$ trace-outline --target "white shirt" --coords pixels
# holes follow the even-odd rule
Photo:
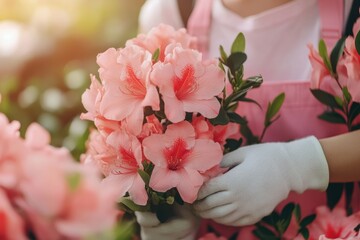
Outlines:
[[[255,15],[243,18],[228,9],[223,5],[221,0],[214,0],[214,4],[212,8],[212,14],[209,44],[209,55],[212,57],[219,57],[219,45],[222,45],[227,52],[229,52],[232,42],[239,32],[243,32],[246,39],[246,53],[248,58],[245,64],[245,75],[249,76],[261,74],[265,81],[304,80],[309,79],[311,67],[308,58],[308,50],[307,45],[310,43],[317,47],[320,36],[320,19],[318,11],[317,0],[294,0],[290,2]],[[141,10],[139,20],[141,32],[146,32],[158,24],[163,23],[171,25],[177,29],[184,27],[181,19],[176,0],[147,0]]]

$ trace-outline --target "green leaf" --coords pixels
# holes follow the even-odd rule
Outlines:
[[[266,237],[266,239],[273,237],[276,237],[275,233],[268,228],[260,224],[256,226],[256,230],[262,237]]]
[[[346,86],[342,88],[342,91],[346,101],[349,103],[350,102],[352,98],[350,92],[349,92],[347,87]]]
[[[149,208],[146,206],[141,206],[136,204],[128,197],[123,197],[120,199],[120,203],[122,204],[132,211],[149,211]]]
[[[282,225],[282,229],[284,233],[287,229],[290,223],[292,216],[293,210],[294,212],[295,204],[293,203],[288,203],[283,209],[280,215],[281,217],[284,221]]]
[[[218,116],[212,119],[209,119],[210,123],[215,126],[218,125],[225,125],[229,123],[229,121],[230,121],[228,116],[226,112],[223,107],[220,107],[220,110]]]
[[[325,112],[318,116],[318,118],[331,123],[342,124],[346,124],[346,121],[344,117],[340,114],[336,112]]]
[[[246,120],[247,119],[234,112],[229,112],[228,115],[230,122],[232,122],[237,123],[241,125],[243,124],[247,124],[249,122]]]
[[[78,172],[73,172],[75,173],[71,173],[66,176],[66,178],[68,185],[70,189],[70,191],[75,191],[78,187],[80,184],[82,175]]]
[[[344,184],[345,188],[345,204],[348,215],[351,215],[352,213],[351,203],[353,195],[354,189],[354,182],[348,182]]]
[[[225,63],[226,62],[228,57],[222,45],[221,44],[219,48],[220,52],[221,60]]]
[[[306,228],[303,229],[302,228],[300,232],[301,234],[305,239],[309,239],[309,230]]]
[[[358,102],[353,102],[350,107],[349,114],[349,120],[351,124],[355,118],[360,114],[360,103]]]
[[[256,75],[258,76],[252,76],[248,78],[245,80],[244,81],[244,86],[243,84],[242,88],[247,88],[251,86],[251,87],[255,88],[260,87],[260,86],[263,82],[263,77],[260,75]]]
[[[268,106],[265,119],[267,120],[264,120],[268,123],[271,122],[271,121],[279,111],[283,103],[285,98],[285,94],[283,93],[282,93],[277,96],[276,96],[274,100],[268,104]]]
[[[153,62],[157,62],[159,60],[160,48],[157,48],[153,54],[152,56],[152,60]]]
[[[259,103],[252,99],[244,97],[243,97],[239,99],[239,101],[244,102],[248,102],[256,104],[260,109],[262,109],[261,105]]]
[[[230,152],[237,149],[241,146],[242,140],[243,139],[238,140],[234,139],[226,139],[225,149],[228,149],[229,153]]]
[[[294,213],[297,223],[299,223],[301,219],[301,211],[300,206],[299,204],[295,204]]]
[[[141,177],[147,186],[149,184],[150,178],[149,174],[143,170],[142,169],[138,169],[138,172]]]
[[[326,191],[327,199],[327,206],[331,209],[333,209],[337,204],[339,202],[343,192],[344,186],[344,184],[342,183],[330,183]]]
[[[316,214],[312,214],[308,216],[307,216],[302,220],[301,220],[300,224],[299,224],[301,228],[304,228],[315,220],[316,216]]]
[[[239,33],[232,44],[231,49],[231,53],[242,52],[246,51],[245,50],[245,38],[243,34],[244,33]]]
[[[319,89],[311,89],[311,92],[316,99],[325,105],[331,107],[331,108],[335,108],[339,109],[343,111],[342,106],[338,104],[338,103],[333,95],[329,93]]]
[[[356,35],[355,40],[355,47],[357,51],[358,54],[360,54],[360,33],[359,31]]]
[[[342,38],[338,40],[332,51],[330,55],[330,60],[332,69],[333,69],[335,72],[337,68],[336,68],[338,61],[343,54],[345,43],[345,37],[342,37]]]
[[[235,72],[241,70],[242,65],[243,65],[247,58],[247,56],[245,53],[241,52],[234,52],[236,53],[232,53],[227,59],[226,64],[229,68],[232,74],[235,75]]]
[[[327,47],[323,39],[322,38],[319,42],[318,48],[319,52],[319,54],[323,60],[324,63],[328,70],[332,73],[333,73],[333,72],[330,62],[328,54]]]

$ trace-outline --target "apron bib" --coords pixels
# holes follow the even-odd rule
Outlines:
[[[264,82],[260,88],[251,90],[247,96],[255,100],[261,105],[262,109],[254,104],[244,103],[240,104],[237,112],[247,117],[251,129],[256,135],[260,135],[264,126],[263,122],[268,103],[274,99],[280,92],[285,92],[285,100],[280,112],[281,117],[270,126],[265,135],[263,142],[287,141],[313,135],[319,138],[334,136],[347,131],[345,126],[337,124],[332,124],[321,120],[316,117],[325,110],[325,106],[318,102],[312,95],[310,91],[310,84],[309,80],[299,81],[278,81]],[[331,49],[342,34],[343,18],[343,1],[339,0],[318,0],[321,22],[321,38],[325,40],[327,44]],[[199,49],[207,58],[208,41],[209,31],[211,23],[211,18],[212,0],[198,0],[191,15],[187,26],[189,33],[198,38]],[[292,191],[287,199],[280,203],[276,209],[281,209],[289,202],[295,202],[300,204],[302,211],[302,217],[311,214],[317,206],[326,205],[326,193],[314,190],[309,190],[300,195]],[[253,228],[252,226],[244,227],[230,227],[218,224],[210,220],[204,220],[199,232],[199,236],[205,235],[210,225],[218,234],[228,238],[239,231],[238,239],[244,239],[249,240],[255,238],[251,232]],[[355,196],[354,199],[360,199]]]

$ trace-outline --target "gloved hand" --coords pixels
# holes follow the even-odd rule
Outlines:
[[[240,226],[252,224],[258,222],[263,217],[271,213],[278,204],[287,197],[290,191],[294,191],[301,193],[308,189],[326,190],[329,180],[329,172],[327,162],[320,144],[318,140],[313,136],[302,139],[286,143],[267,143],[243,147],[225,155],[221,163],[221,167],[229,167],[230,169],[224,174],[209,180],[199,191],[198,200],[195,204],[194,208],[198,215],[204,218],[210,218],[222,224],[236,226]]]
[[[164,223],[160,223],[156,215],[156,214],[148,212],[135,212],[136,217],[139,224],[141,228],[141,239],[144,240],[194,240],[196,237],[200,221],[200,219],[193,214],[189,206],[177,206],[175,210],[176,216],[168,221]]]

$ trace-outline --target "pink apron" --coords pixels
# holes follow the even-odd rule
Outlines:
[[[345,126],[328,123],[317,118],[325,109],[324,105],[320,104],[311,94],[309,81],[298,81],[264,82],[260,88],[250,91],[248,97],[254,99],[262,106],[263,110],[253,104],[244,103],[239,107],[238,112],[248,118],[251,129],[259,136],[263,128],[264,117],[268,102],[273,100],[273,98],[282,92],[286,93],[285,101],[280,111],[281,116],[268,130],[264,138],[264,142],[279,141],[286,141],[312,135],[318,138],[322,138],[331,136],[346,132]],[[343,0],[318,0],[322,26],[321,36],[331,48],[341,36],[343,23]],[[207,57],[208,36],[211,19],[212,0],[198,0],[188,23],[188,32],[198,38],[199,48]],[[326,204],[326,193],[313,190],[309,190],[302,194],[290,193],[289,197],[278,206],[279,210],[288,202],[293,202],[300,203],[302,210],[302,216],[306,216],[314,211],[315,207]],[[232,236],[235,232],[241,230],[237,239],[255,239],[251,233],[252,227],[237,228],[224,226],[210,221],[204,221],[199,236],[206,232],[209,224],[220,234],[226,237]]]

